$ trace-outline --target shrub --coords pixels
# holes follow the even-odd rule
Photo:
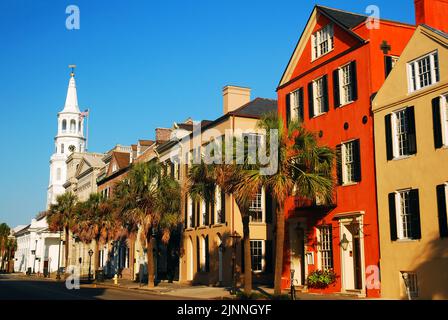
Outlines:
[[[326,271],[318,270],[314,270],[308,275],[307,280],[307,284],[309,288],[321,289],[325,289],[326,288],[330,285],[336,282],[337,276],[334,272],[333,270],[324,270]]]

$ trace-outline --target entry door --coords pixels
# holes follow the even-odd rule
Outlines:
[[[361,242],[359,236],[359,226],[357,223],[356,225],[350,224],[350,226],[346,225],[342,225],[341,232],[341,240],[345,236],[348,241],[348,245],[346,250],[341,249],[342,254],[343,272],[344,290],[362,290],[362,269]]]
[[[294,286],[302,286],[304,278],[304,231],[302,227],[297,228],[297,224],[293,223],[294,224],[290,224],[290,228],[289,232],[290,236],[290,249],[291,269],[294,270]]]

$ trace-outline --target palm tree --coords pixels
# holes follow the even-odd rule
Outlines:
[[[47,220],[49,227],[50,231],[65,231],[65,261],[66,273],[69,262],[69,251],[70,229],[73,224],[73,216],[75,212],[76,203],[77,199],[76,195],[70,192],[65,193],[57,197],[56,204],[51,205],[47,215]]]
[[[1,223],[3,224],[0,224],[0,255],[1,263],[0,270],[3,270],[4,266],[4,254],[7,248],[8,244],[8,238],[10,234],[10,230],[9,226],[5,223]]]
[[[251,258],[250,235],[250,230],[249,226],[252,213],[250,210],[251,203],[257,193],[262,186],[262,179],[250,179],[247,175],[252,173],[254,166],[245,161],[241,164],[237,164],[235,149],[226,150],[224,143],[222,146],[222,156],[224,161],[226,152],[231,152],[234,160],[232,163],[212,164],[206,164],[202,161],[198,164],[194,164],[190,169],[188,175],[188,192],[193,199],[201,199],[208,203],[213,203],[217,186],[227,194],[232,194],[241,214],[243,228],[244,258],[245,262],[244,269],[244,291],[246,295],[250,295],[252,291],[252,269]],[[247,156],[245,153],[244,157],[247,161]],[[236,146],[236,142],[232,145]]]
[[[295,196],[305,199],[313,200],[318,197],[327,203],[332,203],[334,183],[332,174],[334,162],[334,152],[331,148],[324,146],[319,146],[315,135],[305,129],[299,121],[291,121],[286,129],[283,122],[276,113],[271,113],[262,117],[258,122],[258,127],[267,131],[267,141],[269,145],[271,129],[278,130],[277,148],[278,171],[274,174],[260,177],[260,170],[254,170],[243,179],[243,185],[254,180],[263,180],[263,184],[272,195],[276,203],[276,242],[274,294],[279,295],[281,291],[281,279],[283,263],[283,257],[285,230],[285,217],[284,204],[288,197]]]
[[[119,186],[118,191],[115,195],[115,201],[117,208],[119,218],[124,228],[132,232],[136,232],[141,226],[142,229],[142,240],[146,243],[148,266],[148,286],[154,287],[154,256],[153,258],[154,239],[156,228],[160,218],[156,208],[157,189],[161,174],[161,166],[155,161],[151,161],[146,163],[137,163],[133,165],[128,175],[128,181],[122,182]]]

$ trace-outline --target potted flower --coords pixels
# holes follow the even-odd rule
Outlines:
[[[315,270],[310,273],[307,278],[307,284],[308,288],[321,289],[326,289],[332,284],[336,282],[337,276],[334,272],[334,271],[330,269],[328,270]]]

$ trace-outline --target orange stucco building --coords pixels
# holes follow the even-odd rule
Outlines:
[[[320,6],[316,6],[291,57],[277,89],[279,114],[287,121],[293,118],[301,118],[306,128],[316,133],[321,144],[335,148],[338,159],[335,172],[335,189],[333,204],[321,204],[317,198],[312,204],[291,197],[286,204],[286,229],[284,262],[282,284],[284,288],[290,286],[290,269],[295,270],[293,282],[296,286],[313,291],[305,283],[307,276],[314,270],[333,269],[337,276],[336,282],[320,292],[340,292],[372,297],[380,297],[379,276],[379,248],[374,156],[373,118],[371,110],[371,99],[381,86],[415,30],[414,26],[386,20],[372,21],[366,16]]]

